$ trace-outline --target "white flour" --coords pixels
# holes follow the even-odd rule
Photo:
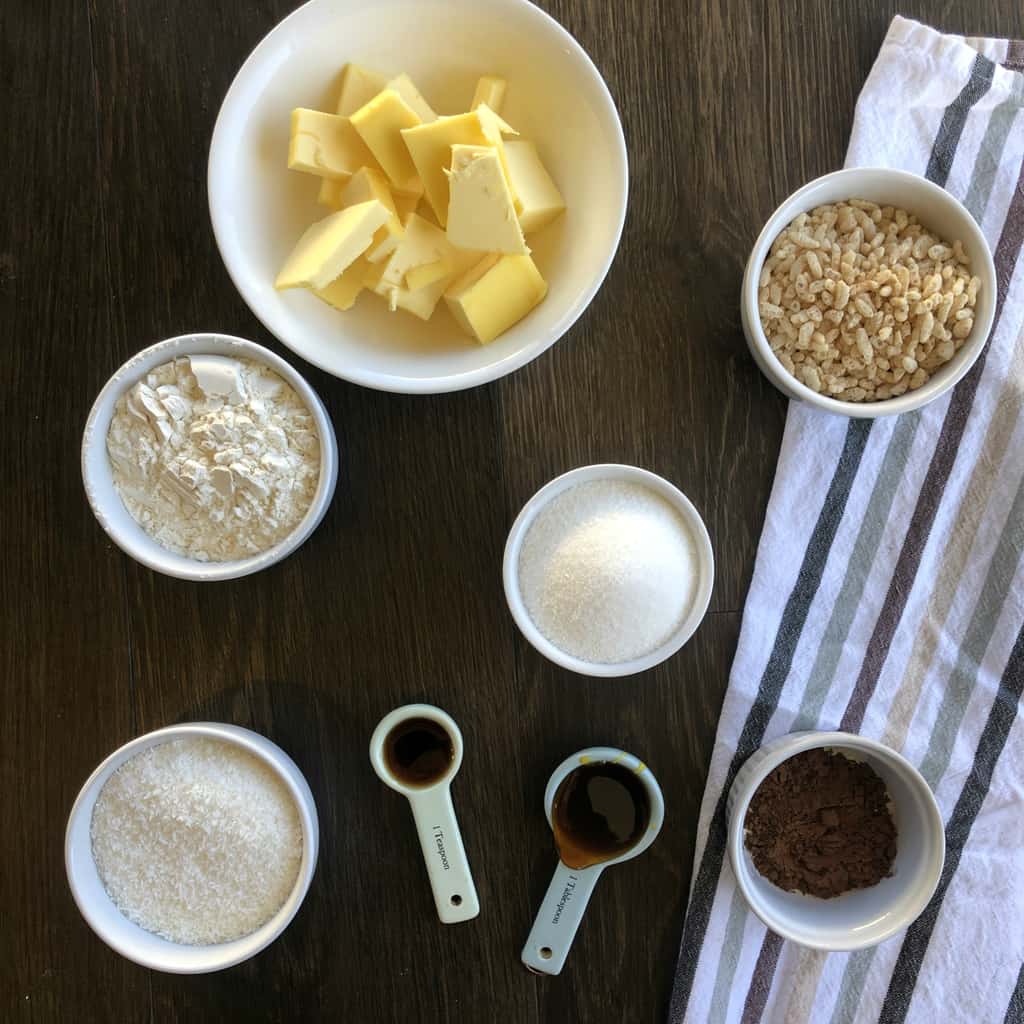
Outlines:
[[[217,356],[182,357],[156,368],[118,399],[106,441],[116,488],[128,511],[153,539],[168,550],[202,561],[234,561],[262,552],[287,536],[307,512],[317,487],[320,463],[319,441],[313,417],[294,391],[274,371],[256,362]]]

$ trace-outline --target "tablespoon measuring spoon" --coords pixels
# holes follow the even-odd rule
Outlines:
[[[407,798],[410,803],[439,918],[445,925],[470,920],[479,914],[479,903],[451,798],[450,786],[463,761],[463,741],[461,732],[452,718],[440,708],[426,704],[411,704],[396,709],[384,717],[374,731],[370,744],[370,759],[375,772],[386,785]]]
[[[655,840],[662,826],[665,808],[662,793],[649,768],[633,755],[613,747],[592,747],[569,756],[552,774],[545,791],[544,810],[554,832],[560,860],[521,954],[522,962],[533,972],[557,976],[561,971],[597,881],[605,868],[638,856]]]

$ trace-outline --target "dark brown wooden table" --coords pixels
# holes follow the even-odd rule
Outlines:
[[[511,378],[465,393],[421,399],[370,392],[303,366],[330,409],[343,455],[337,497],[321,528],[299,553],[267,573],[225,585],[194,586],[153,574],[121,555],[91,518],[80,483],[77,448],[88,407],[107,377],[129,354],[160,338],[203,328],[235,333],[280,348],[243,305],[221,265],[207,217],[205,174],[208,142],[221,98],[246,54],[292,6],[291,0],[75,0],[6,0],[0,7],[4,203],[0,250],[0,320],[3,326],[0,591],[2,601],[0,771],[0,1019],[52,1021],[344,1020],[361,1022],[659,1022],[666,1010],[689,877],[701,793],[783,425],[786,403],[758,374],[741,340],[737,300],[742,265],[757,230],[778,201],[805,180],[841,165],[859,89],[896,10],[954,32],[1024,35],[1024,7],[1008,0],[822,2],[818,0],[549,0],[544,5],[575,34],[603,72],[621,111],[631,152],[631,203],[621,250],[602,292],[563,342]],[[152,728],[197,718],[237,722],[269,735],[292,754],[312,784],[321,815],[321,861],[306,903],[285,936],[256,959],[219,975],[183,978],[146,971],[110,952],[83,923],[67,891],[61,850],[66,816],[84,778],[116,746]],[[585,680],[546,663],[518,634],[503,603],[499,562],[507,529],[524,500],[556,473],[596,460],[638,463],[677,482],[705,514],[719,567],[711,611],[692,642],[665,666],[627,681]],[[540,801],[549,770],[569,751],[597,742],[621,745],[645,758],[659,777],[668,807],[663,835],[647,854],[603,878],[562,977],[530,976],[517,957],[555,860]],[[365,752],[372,726],[391,706],[421,698],[447,707],[466,732],[466,759],[454,790],[484,909],[475,923],[445,929],[437,923],[406,805],[373,777]]]

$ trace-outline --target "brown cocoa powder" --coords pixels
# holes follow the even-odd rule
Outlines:
[[[837,752],[819,748],[799,753],[778,765],[763,781],[750,801],[745,820],[745,844],[758,871],[779,888],[827,899],[873,885],[890,875],[897,848],[897,832],[884,782],[869,764],[852,760]]]

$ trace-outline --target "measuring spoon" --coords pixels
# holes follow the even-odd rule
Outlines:
[[[410,803],[439,918],[445,925],[475,918],[479,912],[479,903],[451,799],[450,786],[463,761],[463,740],[459,728],[449,715],[432,704],[411,704],[396,709],[384,717],[374,731],[370,744],[370,759],[375,772],[386,785],[407,798]]]
[[[591,747],[570,756],[552,773],[544,794],[545,814],[554,832],[560,860],[521,954],[522,962],[533,972],[557,976],[561,971],[597,881],[606,867],[626,861],[642,853],[656,838],[663,823],[664,803],[660,787],[649,769],[633,755],[615,748]]]

